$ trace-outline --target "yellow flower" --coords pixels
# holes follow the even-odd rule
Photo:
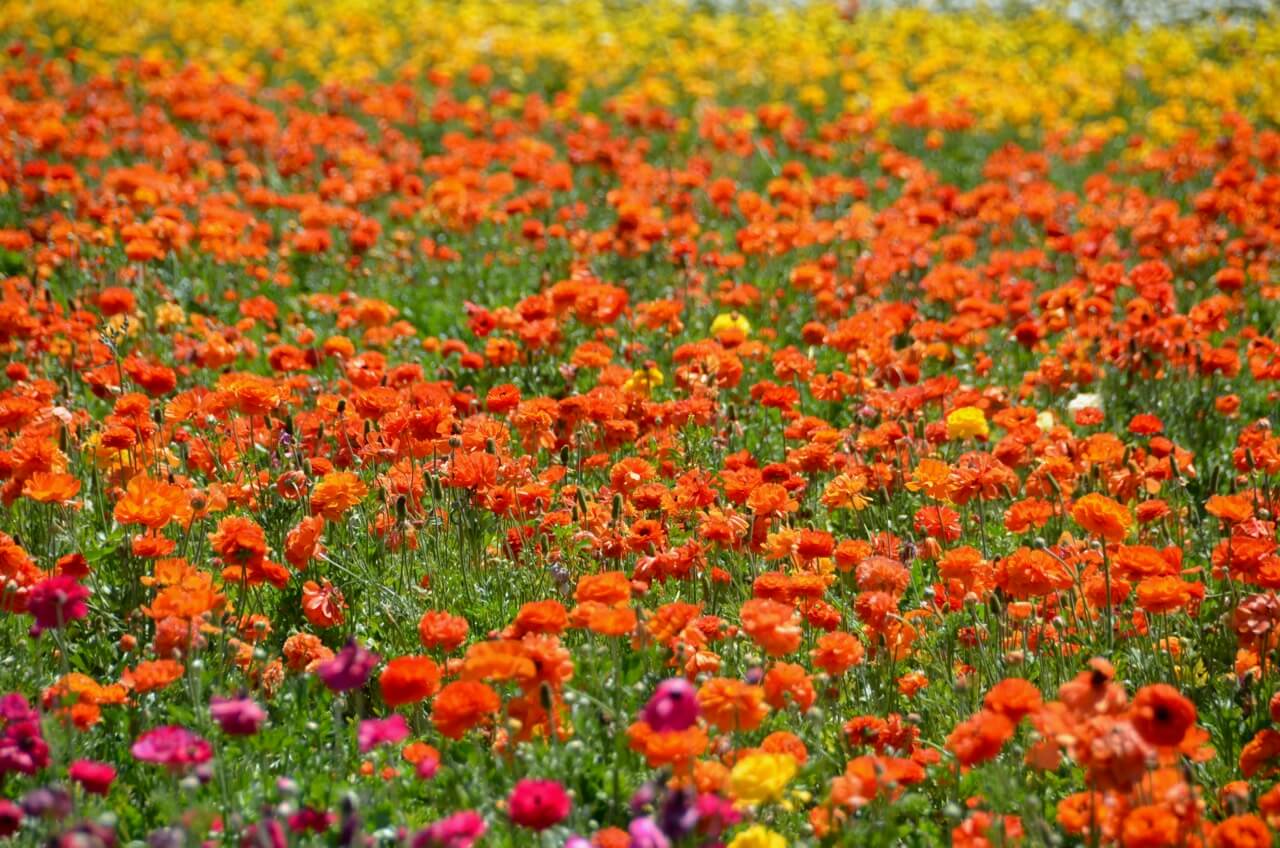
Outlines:
[[[786,848],[787,843],[784,837],[762,825],[757,824],[750,827],[740,833],[728,844],[728,848]]]
[[[946,417],[947,433],[949,439],[956,440],[988,436],[989,428],[983,412],[978,407],[966,406],[954,410]]]
[[[743,758],[735,764],[730,774],[730,788],[732,793],[740,802],[751,805],[779,799],[786,787],[797,771],[797,762],[792,756],[785,754],[756,753]]]
[[[662,372],[655,367],[652,366],[636,370],[624,383],[622,387],[624,391],[645,397],[649,397],[654,387],[660,386],[665,382]]]
[[[748,319],[738,312],[717,314],[710,327],[711,335],[716,336],[728,330],[738,330],[744,335],[749,335],[752,328]]]

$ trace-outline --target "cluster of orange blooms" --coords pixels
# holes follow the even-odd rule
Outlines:
[[[217,691],[252,690],[268,704],[358,638],[385,657],[360,709],[416,718],[404,758],[465,770],[464,740],[481,739],[497,758],[584,741],[621,771],[743,801],[737,766],[760,754],[792,759],[805,787],[760,820],[795,838],[840,840],[893,804],[923,792],[953,844],[976,847],[1039,839],[1047,826],[1087,844],[1237,848],[1268,845],[1280,820],[1280,733],[1274,669],[1280,629],[1276,405],[1280,134],[1227,114],[1219,139],[1190,138],[1114,161],[1100,140],[1051,135],[1036,149],[997,144],[925,107],[887,119],[774,104],[677,110],[632,96],[584,113],[493,79],[491,70],[355,85],[234,85],[205,70],[128,60],[107,78],[13,49],[0,77],[0,352],[7,358],[0,393],[0,605],[16,644],[46,581],[68,576],[92,591],[91,628],[69,628],[57,651],[84,661],[46,679],[0,677],[91,738],[139,704],[162,713],[198,673]],[[699,721],[668,731],[632,718],[652,685],[670,676],[695,684]],[[1046,810],[1040,822],[981,780],[1026,765]],[[946,170],[966,144],[984,151],[976,173]],[[594,738],[583,717],[588,699],[609,714]],[[944,818],[945,800],[969,804],[962,822]],[[622,805],[602,808],[606,825],[626,825]],[[596,845],[626,845],[615,826]]]

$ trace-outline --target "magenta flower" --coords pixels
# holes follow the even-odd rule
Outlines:
[[[181,726],[161,726],[148,731],[136,740],[130,750],[135,759],[145,762],[164,765],[172,770],[180,770],[209,761],[212,757],[212,747],[207,741],[191,731]]]
[[[43,737],[38,714],[32,710],[26,698],[15,692],[0,697],[0,778],[11,772],[31,775],[48,765],[50,759],[48,746]]]
[[[237,736],[248,736],[257,733],[267,716],[265,710],[250,698],[244,695],[234,698],[213,697],[210,702],[210,714],[226,734]]]
[[[524,779],[518,782],[513,789],[508,799],[509,816],[515,824],[534,830],[542,831],[559,823],[568,817],[571,807],[570,798],[561,784],[553,780]]]
[[[5,799],[0,799],[0,838],[5,838],[17,832],[21,827],[24,814],[21,808],[11,800]]]
[[[432,780],[438,772],[440,763],[436,757],[432,756],[427,756],[419,760],[416,765],[415,770],[416,775],[419,779],[426,780]]]
[[[85,600],[90,594],[90,590],[77,582],[75,578],[68,575],[58,575],[41,581],[32,588],[27,599],[27,612],[36,619],[30,631],[32,636],[39,636],[44,630],[60,628],[71,622],[86,617],[88,612]]]
[[[394,744],[406,738],[409,734],[409,727],[403,716],[399,714],[395,714],[385,719],[369,719],[361,721],[358,728],[358,741],[360,753],[366,753],[373,748],[383,744]]]
[[[487,831],[487,825],[479,814],[470,810],[459,812],[433,823],[416,834],[411,844],[412,848],[470,848]]]
[[[696,688],[684,678],[672,678],[660,683],[641,712],[640,718],[657,732],[682,731],[693,725],[699,716],[700,710],[696,695]]]
[[[82,759],[74,762],[69,766],[68,773],[70,778],[81,785],[90,794],[106,795],[117,774],[116,769],[107,763]]]
[[[378,656],[360,646],[353,637],[332,659],[320,664],[315,671],[326,687],[335,692],[344,692],[359,688],[366,682],[379,660]]]

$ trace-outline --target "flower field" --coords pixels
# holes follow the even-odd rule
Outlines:
[[[1134,26],[1050,10],[958,11],[654,0],[285,0],[258,8],[233,0],[0,0],[0,843],[80,848],[284,845],[623,848],[954,845],[1265,848],[1280,824],[1280,14]]]

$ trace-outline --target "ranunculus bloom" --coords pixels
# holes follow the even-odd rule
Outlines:
[[[213,697],[210,702],[210,714],[224,732],[235,736],[246,736],[256,734],[268,715],[263,708],[247,696],[234,698]]]
[[[351,639],[332,659],[320,664],[316,669],[317,674],[327,688],[334,692],[343,692],[356,689],[364,685],[379,660],[378,656],[360,646],[355,640]]]
[[[30,631],[36,637],[45,630],[59,628],[73,621],[84,618],[89,613],[85,602],[91,591],[69,575],[58,575],[42,581],[32,588],[27,598],[27,610],[36,620]]]
[[[68,770],[69,777],[78,783],[89,793],[103,795],[107,793],[116,776],[115,768],[108,764],[89,760],[77,760],[71,764]]]
[[[15,803],[7,799],[0,799],[0,838],[5,838],[15,833],[20,829],[24,815],[22,809]]]
[[[487,825],[478,813],[469,810],[456,813],[433,823],[423,830],[416,834],[412,842],[412,848],[470,848],[487,831]]]
[[[408,724],[402,715],[396,714],[384,719],[369,719],[361,721],[358,728],[358,742],[361,753],[366,753],[376,746],[384,744],[393,744],[407,738],[409,731]]]
[[[136,740],[131,749],[132,756],[140,761],[164,765],[173,770],[179,770],[206,762],[212,758],[212,748],[208,742],[193,732],[181,726],[161,726],[148,731]]]
[[[571,807],[571,802],[567,793],[559,782],[552,780],[525,779],[518,782],[513,789],[508,799],[509,814],[512,821],[520,826],[539,831],[552,827],[568,817]]]
[[[660,732],[685,730],[696,722],[700,711],[697,699],[697,688],[683,678],[673,678],[662,682],[658,686],[640,714],[640,719],[648,724],[656,731]]]

